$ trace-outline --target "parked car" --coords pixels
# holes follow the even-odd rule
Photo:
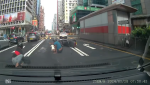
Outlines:
[[[40,40],[40,34],[35,32],[29,32],[27,38],[27,40],[28,42],[36,40],[36,41]]]
[[[17,34],[10,34],[9,37],[10,42],[13,43],[24,42],[24,36]]]
[[[0,36],[0,49],[5,48],[3,47],[11,46],[10,40],[8,39],[6,39],[2,36]]]

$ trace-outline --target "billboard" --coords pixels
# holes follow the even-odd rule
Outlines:
[[[32,23],[32,17],[31,13],[30,13],[27,11],[26,10],[25,19],[26,21],[30,23]]]
[[[0,16],[0,24],[4,23],[3,22],[3,17],[5,16],[1,15]]]
[[[17,20],[22,20],[20,21],[25,20],[25,12],[19,12],[17,18]]]
[[[76,20],[76,13],[72,15],[72,18],[73,22],[76,22],[77,18]]]
[[[26,19],[25,18],[25,12],[21,12],[17,13],[18,12],[14,13],[2,15],[0,15],[0,24],[5,23],[12,22],[22,20]]]
[[[33,26],[37,26],[37,20],[32,20],[32,24]]]
[[[10,14],[5,14],[4,16],[3,23],[8,23],[10,20]]]
[[[112,0],[112,4],[118,3],[122,4],[125,3],[124,0]]]
[[[93,11],[97,11],[101,9],[101,8],[90,7],[79,6],[75,7],[72,11],[71,9],[71,14],[72,14],[77,10],[82,10]]]
[[[10,15],[9,22],[12,22],[17,21],[17,13],[11,13]]]

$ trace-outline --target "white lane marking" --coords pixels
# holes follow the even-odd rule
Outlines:
[[[0,53],[1,53],[12,48],[16,47],[18,45],[15,45],[13,46],[0,51]]]
[[[42,40],[44,41],[40,41],[42,42],[39,44],[27,55],[29,57],[40,45],[46,40]]]
[[[79,49],[75,47],[75,49],[86,56],[90,56],[89,55]]]
[[[71,47],[71,49],[72,49],[76,52],[82,56],[85,56],[83,54],[79,52],[75,49]]]
[[[31,49],[26,53],[25,52],[24,57],[31,51],[32,51],[32,49],[34,49],[38,44],[42,42],[43,41],[40,42],[35,46]]]
[[[92,49],[96,49],[96,48],[89,46],[85,46]]]
[[[22,47],[25,48],[25,46]]]
[[[26,53],[25,52],[24,57],[31,51],[32,51],[32,49],[33,49],[40,43],[42,42],[40,42],[31,49]]]
[[[96,48],[89,46],[89,44],[83,44],[83,46],[93,49],[97,49]]]
[[[15,45],[13,46],[0,51],[0,53],[1,53],[8,50],[17,46],[18,45]],[[26,43],[28,42],[24,42],[22,43]]]

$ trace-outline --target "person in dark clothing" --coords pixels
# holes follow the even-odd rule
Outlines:
[[[12,58],[12,62],[15,66],[16,67],[17,67],[23,64],[23,53],[22,48],[23,50],[23,44],[22,43],[18,43],[17,47],[13,54]]]
[[[40,34],[42,38],[42,31]]]

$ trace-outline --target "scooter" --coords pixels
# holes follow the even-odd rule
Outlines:
[[[22,60],[23,61],[23,65],[21,66],[26,66],[30,64],[30,60],[29,57],[23,57]],[[14,53],[15,53],[15,51],[11,52]],[[25,46],[22,47],[25,48]]]

